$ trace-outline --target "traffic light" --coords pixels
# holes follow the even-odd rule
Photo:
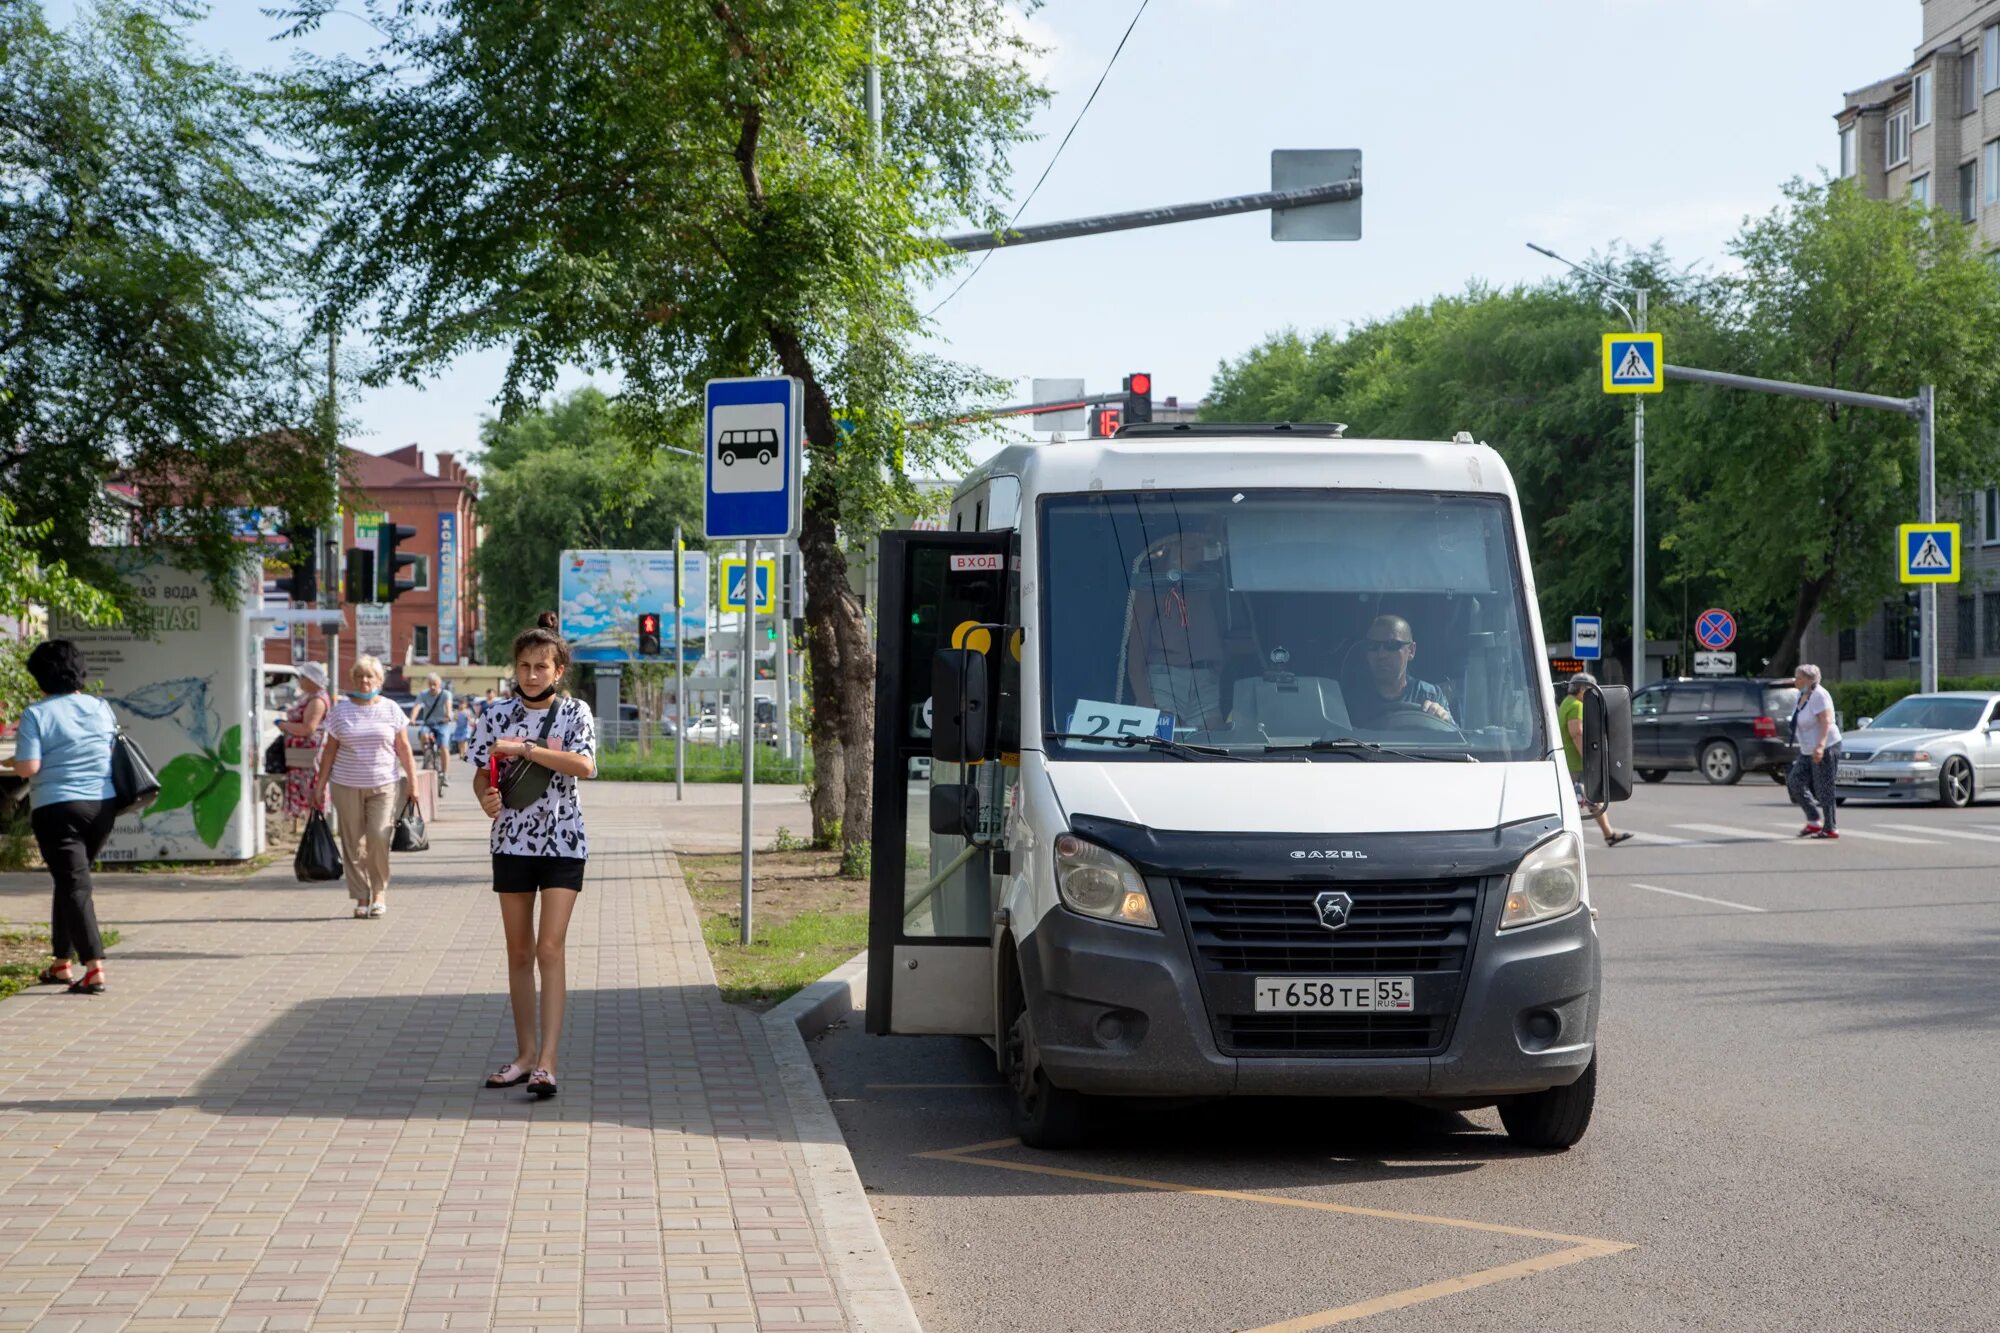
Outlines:
[[[350,605],[375,601],[375,551],[364,547],[356,547],[345,550],[345,599]]]
[[[374,567],[376,583],[376,602],[391,603],[404,593],[416,590],[415,581],[399,577],[403,570],[415,566],[418,556],[398,552],[400,544],[415,539],[417,532],[415,528],[388,521],[384,520],[377,528]]]
[[[318,537],[317,530],[311,527],[291,527],[282,531],[289,548],[283,560],[292,570],[289,576],[275,581],[278,588],[296,604],[308,604],[317,600],[317,567]]]
[[[1153,420],[1151,395],[1152,389],[1150,373],[1136,372],[1126,376],[1123,383],[1125,397],[1123,423],[1128,424],[1149,422]]]
[[[646,612],[638,616],[638,651],[641,658],[662,656],[662,647],[660,629],[660,618],[656,613]]]

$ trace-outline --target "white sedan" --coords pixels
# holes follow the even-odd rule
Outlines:
[[[699,743],[726,743],[737,739],[741,728],[727,713],[718,718],[714,715],[704,715],[687,728],[687,740]]]

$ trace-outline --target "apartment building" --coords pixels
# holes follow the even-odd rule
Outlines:
[[[1907,69],[1847,94],[1836,118],[1839,172],[1874,198],[1910,198],[1972,224],[2000,262],[2000,0],[1919,0],[1923,34]],[[1938,588],[1940,675],[2000,675],[2000,486],[1970,496],[1940,497],[1941,517],[1960,522],[1965,546],[1963,582]],[[1804,643],[1804,659],[1822,663],[1831,679],[1917,676],[1920,623],[1915,590],[1893,596],[1859,628],[1838,629],[1816,620]]]

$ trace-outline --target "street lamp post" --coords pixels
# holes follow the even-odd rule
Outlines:
[[[1631,687],[1635,692],[1646,683],[1644,676],[1647,637],[1645,627],[1645,529],[1644,396],[1637,396],[1634,405],[1634,459],[1632,623],[1633,633]],[[1621,282],[1607,274],[1574,263],[1546,248],[1530,242],[1527,248],[1557,261],[1611,289],[1628,292],[1634,296],[1634,309],[1607,295],[1606,299],[1623,314],[1634,333],[1646,333],[1648,289]]]

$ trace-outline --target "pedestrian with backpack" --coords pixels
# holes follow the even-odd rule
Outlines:
[[[588,849],[577,781],[596,775],[593,717],[580,701],[556,692],[572,658],[553,613],[542,613],[536,626],[519,634],[513,642],[514,692],[485,709],[470,747],[475,797],[494,823],[490,839],[494,890],[499,897],[506,940],[509,992],[516,1039],[516,1056],[484,1081],[488,1089],[526,1085],[528,1093],[541,1098],[555,1097],[558,1049],[566,1002],[566,933],[583,885]]]

